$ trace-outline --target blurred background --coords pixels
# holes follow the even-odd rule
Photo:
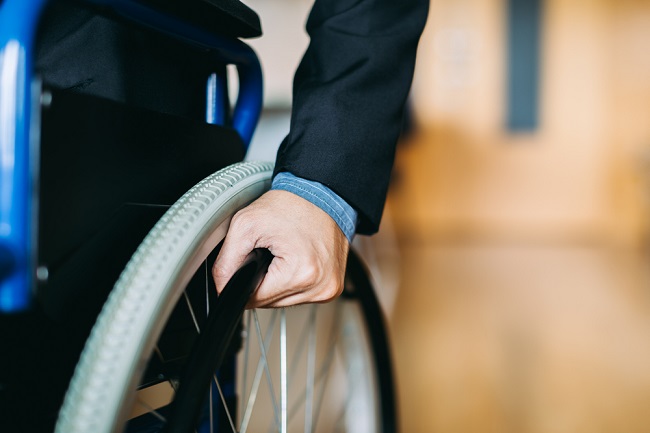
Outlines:
[[[393,347],[403,432],[646,432],[650,423],[650,78],[650,0],[431,0],[429,21],[421,42],[411,101],[411,127],[399,145],[392,185],[380,234],[355,240],[372,268],[388,318]],[[308,42],[303,25],[312,2],[308,0],[247,0],[261,16],[266,36],[252,43],[261,55],[267,79],[265,115],[249,159],[270,159],[288,129],[292,75]]]

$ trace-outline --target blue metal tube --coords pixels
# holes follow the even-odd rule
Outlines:
[[[238,68],[239,86],[239,95],[234,109],[232,125],[240,134],[245,144],[247,150],[259,119],[262,107],[263,83],[263,77],[261,67],[255,55],[256,62],[243,65]]]
[[[32,55],[37,23],[46,0],[4,0],[0,9],[0,262],[0,312],[16,312],[26,309],[29,305],[32,283],[34,231],[34,197],[35,185],[30,142],[34,139],[32,132]]]
[[[229,110],[227,81],[226,70],[224,67],[220,74],[216,73],[211,74],[207,81],[206,116],[206,123],[217,125],[226,125],[229,120]]]

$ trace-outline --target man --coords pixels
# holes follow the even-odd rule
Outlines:
[[[427,17],[428,0],[317,0],[306,24],[312,41],[295,75],[293,105],[290,133],[279,148],[272,190],[235,215],[220,254],[212,270],[217,288],[220,292],[253,248],[268,248],[274,256],[266,276],[249,303],[249,307],[281,307],[312,302],[327,302],[342,293],[346,259],[354,233],[371,234],[377,231],[385,199],[395,148],[402,122],[402,112],[412,79],[417,45]]]
[[[219,292],[253,248],[268,248],[275,257],[263,282],[251,300],[250,307],[277,307],[312,302],[327,302],[341,293],[347,255],[354,233],[371,234],[377,231],[383,208],[405,101],[411,84],[418,40],[427,18],[428,0],[316,0],[306,26],[311,41],[294,79],[291,131],[279,149],[272,190],[235,216],[212,273]],[[201,104],[186,95],[201,95],[200,89],[211,66],[180,44],[157,42],[162,36],[140,33],[88,10],[64,3],[57,4],[48,13],[41,40],[37,64],[45,82],[57,87],[108,98],[177,115],[198,118]],[[242,8],[235,0],[224,0],[221,7]]]

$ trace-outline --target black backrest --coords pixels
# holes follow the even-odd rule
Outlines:
[[[262,32],[259,17],[253,10],[238,0],[134,0],[154,7],[158,9],[182,18],[202,27],[229,36],[247,38],[260,36]]]

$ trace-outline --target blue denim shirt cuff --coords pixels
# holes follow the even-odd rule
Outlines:
[[[352,242],[356,229],[358,214],[348,203],[330,189],[321,183],[300,178],[288,172],[280,172],[273,180],[271,190],[284,190],[295,194],[307,200],[320,208],[333,218],[347,238],[349,242]]]

